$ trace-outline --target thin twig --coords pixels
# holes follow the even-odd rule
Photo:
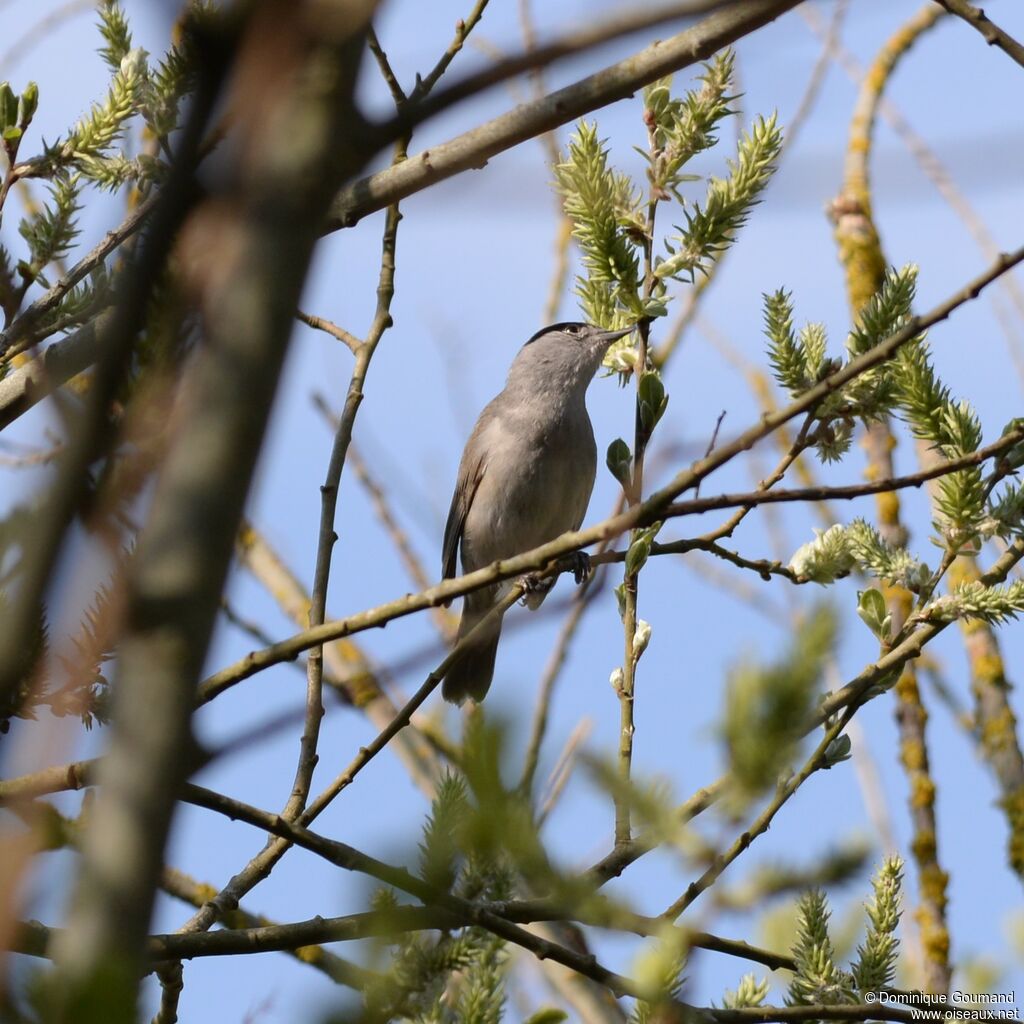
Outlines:
[[[811,775],[827,765],[826,752],[833,740],[839,736],[857,709],[857,704],[851,703],[837,720],[825,732],[824,736],[800,770],[778,786],[774,797],[748,828],[743,831],[725,852],[717,856],[701,876],[690,884],[681,896],[659,915],[666,920],[674,921],[688,908],[697,897],[714,883],[726,868],[736,860],[751,844],[753,840],[767,831],[777,813]]]
[[[152,1024],[177,1024],[178,1018],[178,1005],[183,986],[183,969],[181,960],[167,960],[157,968],[156,973],[160,983],[161,991],[160,1007],[152,1020]]]
[[[399,524],[384,489],[368,468],[358,447],[353,444],[349,449],[347,463],[369,497],[375,513],[417,590],[428,589],[431,581],[404,528]],[[450,639],[454,633],[457,621],[444,607],[431,610],[438,628],[446,639]],[[322,394],[316,392],[312,398],[314,406],[327,422],[336,429],[338,420]]]
[[[298,310],[295,317],[311,328],[325,332],[343,343],[355,354],[364,343],[351,333],[333,322],[321,317]]]
[[[588,718],[583,718],[577,724],[569,736],[543,791],[543,797],[537,813],[536,822],[538,830],[550,815],[564,791],[571,776],[580,746],[585,743],[592,730],[592,721]]]

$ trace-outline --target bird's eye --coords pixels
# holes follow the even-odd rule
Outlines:
[[[574,336],[580,334],[580,325],[576,324],[568,324],[565,329],[565,333]]]

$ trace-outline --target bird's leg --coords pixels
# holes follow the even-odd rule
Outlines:
[[[555,578],[543,578],[535,573],[527,573],[517,578],[517,583],[523,591],[520,599],[520,603],[532,608],[537,606],[546,594],[550,591],[554,584]]]
[[[572,562],[572,571],[576,585],[580,585],[588,579],[592,571],[592,561],[590,556],[586,551],[579,550],[574,552],[569,556]]]

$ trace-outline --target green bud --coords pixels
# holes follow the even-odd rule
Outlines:
[[[614,590],[617,603],[618,613],[621,619],[625,619],[626,605],[626,591],[625,584],[621,583]]]
[[[825,751],[824,756],[825,767],[830,768],[850,758],[852,749],[852,744],[849,736],[843,734],[833,739],[829,744]]]
[[[1024,442],[1016,445],[1007,452],[1003,457],[1003,461],[1012,469],[1017,469],[1024,465]],[[1024,429],[1024,418],[1013,418],[1001,431],[1001,436],[1017,432]]]
[[[632,456],[629,448],[624,440],[618,438],[608,446],[606,457],[606,465],[613,476],[625,489],[629,485],[632,469]]]
[[[651,548],[651,541],[644,535],[640,535],[631,545],[626,555],[625,566],[627,575],[636,576],[645,564],[650,554]]]
[[[5,132],[8,128],[16,126],[18,113],[18,102],[8,82],[0,83],[0,131]]]
[[[642,376],[638,390],[638,405],[642,427],[649,437],[664,412],[668,401],[660,375],[655,372],[648,372]]]
[[[28,127],[31,122],[38,107],[39,91],[37,83],[29,82],[20,98],[17,117],[19,125],[24,129]]]

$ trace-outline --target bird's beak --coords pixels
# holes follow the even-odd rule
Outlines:
[[[624,329],[605,331],[599,333],[595,336],[595,340],[607,346],[631,333],[635,330],[635,325]]]

